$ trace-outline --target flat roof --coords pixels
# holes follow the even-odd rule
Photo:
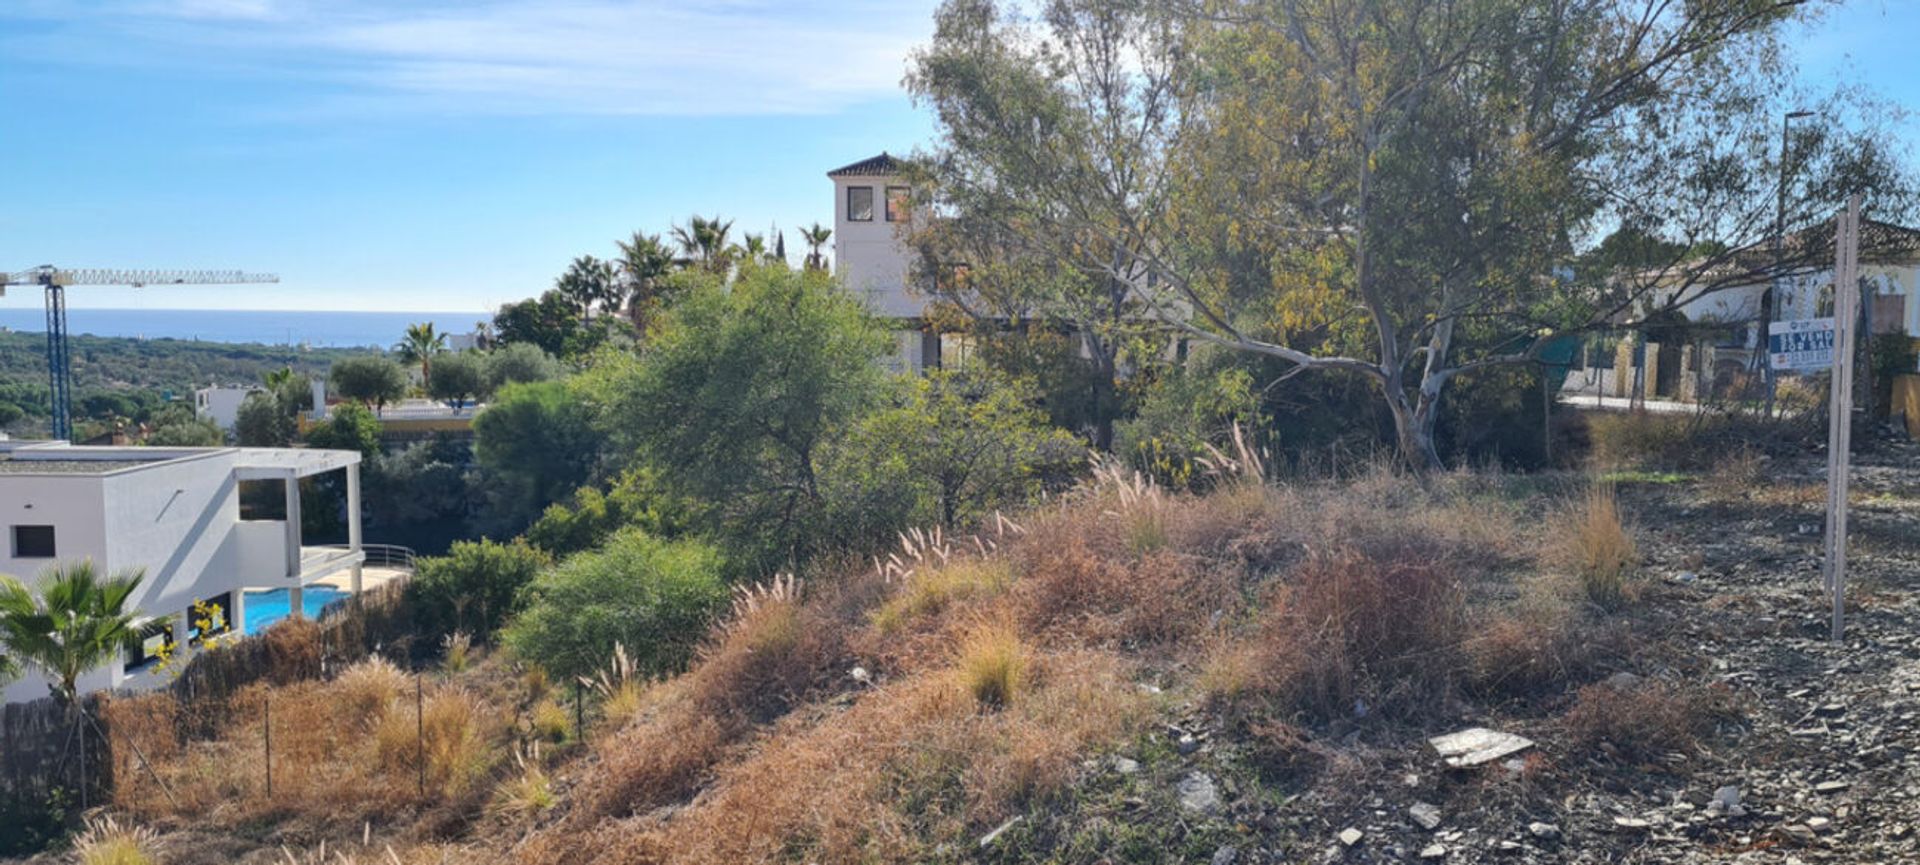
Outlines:
[[[85,459],[81,460],[46,459],[20,459],[6,458],[0,460],[0,474],[104,474],[153,464],[153,461]]]
[[[296,448],[253,448],[233,447],[173,448],[73,445],[63,441],[32,441],[0,440],[0,474],[25,475],[107,475],[218,455],[234,455],[234,473],[243,479],[302,478],[361,463],[361,455],[354,451]]]

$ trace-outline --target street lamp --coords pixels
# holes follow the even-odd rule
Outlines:
[[[1779,304],[1778,298],[1783,284],[1781,272],[1783,254],[1784,214],[1786,203],[1790,154],[1789,134],[1792,121],[1815,116],[1815,111],[1793,110],[1783,114],[1779,174],[1776,205],[1776,223],[1771,246],[1773,267],[1772,284],[1763,296],[1762,327],[1759,341],[1763,356],[1770,353],[1770,325],[1775,320]],[[1764,413],[1766,417],[1772,417],[1776,391],[1777,376],[1768,357],[1763,368],[1765,387],[1765,400]]]

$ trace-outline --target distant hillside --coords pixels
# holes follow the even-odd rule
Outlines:
[[[95,407],[135,408],[135,412],[119,411],[124,415],[137,415],[163,404],[166,393],[183,400],[194,388],[212,383],[258,383],[265,372],[287,366],[306,374],[321,374],[338,358],[364,353],[366,349],[306,349],[255,344],[235,344],[169,339],[142,339],[77,336],[70,339],[75,413],[84,417],[90,397]],[[44,430],[49,409],[48,386],[44,336],[38,333],[0,333],[0,405],[0,428],[22,433]],[[20,409],[17,419],[6,404]]]

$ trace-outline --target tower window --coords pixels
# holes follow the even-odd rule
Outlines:
[[[849,221],[872,221],[874,208],[874,191],[872,187],[849,187],[847,191],[847,217]]]
[[[905,218],[909,201],[909,189],[904,186],[886,186],[885,215],[886,221],[891,222],[901,221]]]

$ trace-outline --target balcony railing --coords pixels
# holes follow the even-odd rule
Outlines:
[[[368,566],[414,570],[417,554],[409,547],[387,544],[363,544],[361,549],[365,556],[364,564]],[[350,549],[348,545],[342,544],[324,545],[324,549],[344,551]]]

